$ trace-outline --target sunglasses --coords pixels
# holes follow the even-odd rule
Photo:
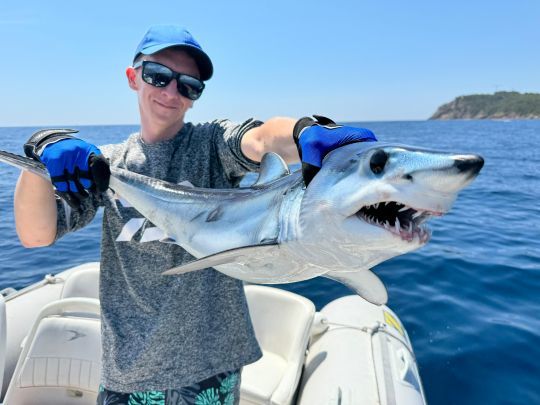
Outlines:
[[[133,65],[133,68],[138,68],[142,66],[142,79],[147,83],[158,88],[165,87],[175,78],[177,82],[177,89],[181,95],[191,100],[197,100],[201,95],[204,89],[205,85],[203,82],[196,78],[185,74],[176,72],[166,66],[156,62],[150,61],[140,61]]]

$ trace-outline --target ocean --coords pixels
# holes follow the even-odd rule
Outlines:
[[[417,121],[413,122],[384,122],[350,123],[372,129],[380,140],[458,152],[480,153],[485,158],[485,166],[477,179],[461,193],[449,214],[432,222],[433,238],[424,248],[378,265],[374,270],[386,284],[389,292],[389,305],[403,321],[413,343],[427,400],[432,404],[540,404],[540,146],[540,121]],[[0,289],[8,287],[20,288],[39,280],[47,273],[55,273],[78,264],[99,260],[100,224],[99,216],[85,229],[65,237],[52,247],[26,250],[18,243],[13,220],[13,192],[19,171],[1,163],[0,190]],[[317,278],[309,281],[281,286],[310,298],[320,308],[334,299],[351,293],[347,288],[330,280]],[[138,128],[131,126],[81,126],[79,136],[98,145],[120,141]],[[37,128],[0,128],[0,149],[21,154],[23,143]]]

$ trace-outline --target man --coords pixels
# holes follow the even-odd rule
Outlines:
[[[185,115],[202,93],[205,82],[213,75],[213,64],[196,40],[182,26],[152,26],[137,47],[132,65],[125,70],[129,86],[137,93],[140,117],[140,131],[122,143],[98,148],[66,133],[37,132],[25,146],[26,154],[46,164],[55,187],[30,173],[22,173],[15,192],[15,211],[17,232],[25,247],[48,246],[69,231],[74,231],[89,223],[100,205],[104,207],[100,281],[100,299],[102,310],[102,379],[98,403],[126,404],[152,400],[156,403],[238,403],[241,367],[259,359],[261,354],[252,329],[241,282],[211,269],[175,277],[162,277],[160,273],[194,258],[178,245],[163,243],[134,209],[107,190],[107,175],[92,175],[94,158],[102,153],[110,164],[152,177],[178,183],[186,180],[199,187],[229,188],[236,186],[245,172],[256,170],[264,152],[277,152],[288,162],[298,161],[298,153],[302,155],[303,172],[306,185],[316,173],[325,154],[344,143],[366,140],[365,132],[337,126],[329,120],[274,118],[263,123],[252,118],[238,125],[224,119],[197,125],[183,122]],[[55,199],[55,192],[64,199]]]

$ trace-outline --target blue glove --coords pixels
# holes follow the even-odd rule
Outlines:
[[[324,158],[328,153],[335,149],[348,144],[357,142],[378,141],[372,131],[364,128],[358,128],[338,125],[331,120],[325,117],[314,115],[316,121],[309,117],[304,117],[297,122],[293,130],[293,137],[297,146],[302,165],[302,172],[304,181],[307,186],[320,169]]]
[[[26,155],[44,164],[50,175],[57,194],[64,199],[74,208],[79,208],[82,200],[88,197],[88,191],[105,191],[108,187],[108,182],[110,174],[108,164],[97,147],[70,135],[78,131],[63,129],[37,131],[24,146]]]

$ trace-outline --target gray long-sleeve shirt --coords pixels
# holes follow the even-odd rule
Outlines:
[[[101,255],[100,294],[102,313],[102,385],[111,390],[121,392],[169,389],[189,385],[224,371],[237,369],[260,358],[261,352],[253,332],[242,283],[211,269],[175,276],[162,276],[161,272],[195,259],[178,245],[160,242],[162,233],[125,201],[118,199],[110,189],[100,197],[86,198],[82,212],[70,211],[64,203],[58,202],[57,239],[69,231],[77,230],[89,223],[100,206],[104,206]],[[143,142],[138,134],[131,135],[125,142],[100,148],[112,165],[152,177],[177,183],[187,180],[197,187],[228,188],[236,186],[246,171],[258,170],[258,164],[246,158],[241,152],[240,143],[243,134],[262,122],[249,120],[240,125],[223,120],[197,125],[187,123],[174,139],[149,145]]]

